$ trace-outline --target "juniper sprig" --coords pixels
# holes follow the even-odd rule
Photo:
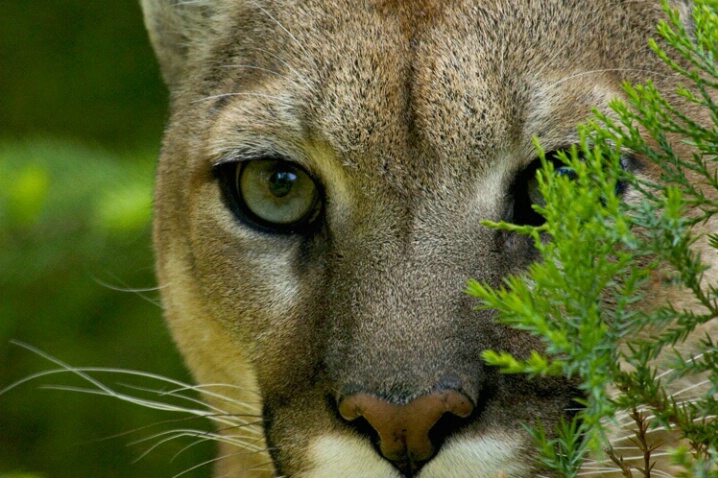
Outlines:
[[[530,431],[540,448],[542,465],[560,476],[576,477],[589,450],[603,450],[623,476],[651,477],[657,443],[650,435],[652,430],[667,429],[686,443],[669,453],[681,477],[718,478],[718,344],[713,337],[703,336],[689,357],[678,350],[702,325],[718,317],[718,286],[706,283],[706,267],[696,247],[697,241],[707,241],[713,253],[718,253],[718,234],[703,236],[695,231],[718,212],[718,107],[712,98],[718,98],[718,16],[714,0],[697,0],[693,14],[695,29],[687,33],[677,13],[664,3],[667,19],[659,24],[658,31],[672,51],[684,59],[679,63],[652,39],[649,43],[656,54],[686,81],[677,87],[676,95],[712,121],[710,125],[688,116],[649,81],[642,85],[624,85],[627,101],[612,101],[610,116],[596,111],[594,120],[579,127],[580,144],[549,159],[537,143],[542,166],[536,177],[544,202],[533,207],[546,219],[541,226],[520,226],[496,222],[487,225],[532,237],[541,258],[522,275],[509,277],[499,289],[470,280],[467,292],[481,299],[483,308],[498,310],[498,320],[539,337],[545,347],[523,361],[501,351],[486,351],[483,359],[507,373],[525,373],[531,376],[562,375],[578,381],[584,397],[576,399],[583,407],[572,423],[563,423],[550,435],[539,425]],[[630,463],[607,442],[608,429],[622,412],[633,425],[633,443],[641,455],[640,464]],[[653,303],[651,309],[640,304],[653,280],[686,290],[695,306]],[[626,150],[651,161],[660,175],[655,178],[639,178],[624,169]],[[669,385],[691,376],[695,384],[688,401]],[[672,142],[678,137],[694,151],[689,157],[677,155]],[[575,175],[556,174],[556,161],[574,170]],[[617,192],[628,188],[639,200],[623,201]]]

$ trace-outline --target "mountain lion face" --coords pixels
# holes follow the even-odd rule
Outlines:
[[[509,274],[523,271],[536,257],[530,239],[480,226],[481,219],[537,225],[542,220],[532,210],[531,172],[536,166],[533,136],[550,152],[577,143],[576,125],[590,117],[592,106],[606,111],[608,100],[622,96],[621,82],[653,80],[659,87],[672,92],[674,77],[647,48],[661,14],[658,1],[593,0],[589,1],[369,0],[359,2],[236,0],[143,0],[147,25],[172,95],[172,113],[166,133],[157,184],[155,236],[159,273],[168,323],[209,403],[230,422],[222,426],[216,477],[292,476],[309,478],[494,477],[528,478],[538,476],[530,440],[522,424],[541,420],[548,429],[575,410],[576,385],[564,380],[502,375],[482,362],[481,352],[491,348],[524,357],[541,346],[535,338],[495,323],[491,312],[474,310],[477,303],[463,292],[469,277],[496,285]],[[633,158],[635,171],[651,173],[640,158]]]

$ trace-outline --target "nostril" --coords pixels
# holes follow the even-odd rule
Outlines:
[[[469,417],[473,411],[474,405],[466,395],[455,390],[437,390],[412,400],[405,404],[395,404],[369,393],[358,393],[340,398],[339,413],[346,420],[351,422],[361,417],[375,430],[379,438],[379,446],[383,456],[401,468],[409,467],[413,472],[436,453],[435,444],[441,442],[452,430],[445,424],[454,423],[456,419]],[[441,420],[446,416],[451,416],[452,420]],[[435,430],[437,424],[442,425]]]

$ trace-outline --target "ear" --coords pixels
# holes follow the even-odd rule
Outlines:
[[[158,58],[163,77],[172,91],[185,73],[188,58],[195,46],[202,44],[202,39],[207,37],[210,33],[215,2],[211,0],[141,0],[145,23],[152,44]]]

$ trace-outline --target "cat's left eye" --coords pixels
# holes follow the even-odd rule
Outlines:
[[[269,156],[245,161],[227,162],[215,166],[214,172],[219,181],[227,205],[244,224],[266,232],[277,233],[291,233],[305,231],[319,218],[322,207],[322,195],[317,181],[303,168],[297,164],[279,157]]]

